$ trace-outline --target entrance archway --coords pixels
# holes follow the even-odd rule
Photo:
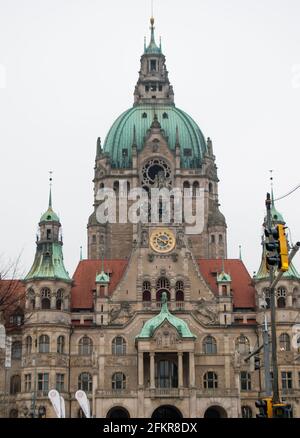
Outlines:
[[[156,409],[155,410],[152,415],[151,418],[158,419],[166,419],[164,418],[171,419],[177,419],[182,418],[182,414],[181,413],[176,407],[168,405],[165,405],[161,406]]]
[[[129,412],[124,408],[119,406],[118,406],[111,408],[108,412],[105,418],[130,418]]]
[[[204,418],[227,418],[227,413],[224,408],[223,408],[220,406],[211,406],[205,411]]]

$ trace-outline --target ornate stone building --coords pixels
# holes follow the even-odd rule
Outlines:
[[[138,81],[134,91],[134,104],[114,122],[102,146],[98,138],[96,152],[94,186],[94,210],[88,221],[88,260],[80,260],[72,279],[64,267],[60,221],[52,208],[51,191],[48,209],[40,218],[35,261],[22,283],[25,293],[25,301],[7,315],[6,328],[12,339],[12,367],[1,370],[2,416],[27,416],[31,409],[45,408],[47,418],[56,416],[47,397],[49,389],[57,388],[65,399],[67,416],[77,417],[81,414],[74,393],[82,388],[89,396],[93,415],[97,417],[246,417],[255,416],[255,400],[263,394],[264,384],[262,355],[259,370],[255,370],[254,359],[244,360],[261,342],[261,327],[268,302],[268,283],[264,257],[257,275],[252,280],[241,259],[227,259],[226,221],[219,209],[217,168],[211,139],[206,140],[198,126],[190,116],[175,106],[173,89],[169,80],[165,57],[154,39],[154,20],[151,18],[151,39],[142,56]],[[172,219],[163,223],[98,223],[97,210],[102,201],[97,197],[98,189],[111,188],[119,202],[124,191],[142,186],[149,194],[152,188],[191,189],[191,211],[195,212],[200,191],[203,195],[203,229],[197,234],[188,233],[186,217],[181,221]],[[277,289],[277,304],[279,356],[282,395],[292,403],[295,416],[300,416],[300,380],[299,353],[291,347],[294,323],[298,321],[300,306],[299,275],[292,265]],[[284,222],[273,203],[273,220]],[[159,218],[166,205],[159,204]],[[121,210],[118,202],[117,216]]]

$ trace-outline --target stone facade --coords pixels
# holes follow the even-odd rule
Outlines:
[[[163,54],[154,39],[154,27],[151,21],[151,41],[142,56],[138,82],[134,94],[134,112],[130,111],[126,121],[119,120],[108,135],[103,148],[98,138],[94,182],[94,210],[88,221],[88,260],[81,260],[71,281],[63,265],[62,244],[59,219],[52,209],[51,195],[48,209],[40,221],[40,234],[37,240],[37,254],[32,268],[23,283],[26,298],[22,324],[16,325],[13,312],[8,316],[6,328],[13,341],[12,367],[4,368],[4,350],[0,351],[0,416],[28,416],[32,410],[46,409],[45,417],[56,417],[47,397],[49,389],[57,388],[66,401],[66,417],[78,417],[81,413],[74,393],[82,388],[87,394],[91,404],[92,415],[96,417],[165,417],[169,415],[195,418],[256,416],[255,400],[263,394],[264,387],[262,354],[260,371],[255,369],[254,358],[243,360],[262,343],[261,330],[265,314],[269,317],[269,310],[262,307],[267,298],[267,277],[259,274],[252,280],[241,260],[227,260],[226,220],[219,210],[217,170],[211,140],[203,141],[201,132],[189,118],[175,108],[173,88],[170,84]],[[203,189],[204,197],[203,211],[204,225],[201,233],[189,234],[186,230],[186,222],[131,224],[100,224],[97,219],[97,191],[104,187],[113,189],[119,199],[122,180],[125,188],[154,187],[161,176],[164,187],[182,189],[190,187],[194,210],[197,196],[196,189]],[[281,395],[293,405],[294,416],[300,417],[300,379],[299,352],[291,344],[300,310],[300,278],[294,268],[278,285],[277,307],[279,363]],[[162,293],[167,295],[168,312],[175,318],[165,319],[145,339],[139,336],[145,324],[161,312]],[[175,240],[172,250],[164,252],[151,243],[156,232],[161,229]],[[193,336],[184,336],[174,322],[179,320],[188,327]],[[147,118],[148,128],[144,133],[141,122]],[[132,136],[128,150],[128,135]]]

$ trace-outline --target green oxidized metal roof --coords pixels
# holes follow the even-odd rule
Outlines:
[[[50,185],[49,195],[49,199],[48,208],[46,212],[41,216],[40,221],[40,222],[49,221],[54,221],[59,222],[59,218],[57,214],[53,211],[52,206],[52,194],[51,187]]]
[[[110,282],[110,278],[109,275],[108,275],[102,270],[100,274],[96,275],[96,283],[108,283]]]
[[[255,280],[264,280],[269,278],[269,271],[267,270],[266,263],[266,251],[263,245],[263,253],[261,263],[258,271],[255,276]],[[290,263],[288,271],[284,272],[283,274],[283,278],[300,279],[300,276],[297,270],[293,264],[294,263]]]
[[[54,221],[59,222],[59,218],[57,214],[53,211],[51,207],[49,207],[47,211],[41,216],[40,221],[40,222],[47,221]]]
[[[131,150],[133,142],[134,128],[135,127],[137,149],[141,150],[144,144],[144,138],[152,123],[156,114],[161,127],[168,139],[168,144],[171,150],[175,150],[176,138],[176,128],[178,128],[179,143],[181,148],[181,167],[190,168],[200,167],[204,155],[207,151],[207,147],[205,139],[200,129],[194,120],[188,114],[172,105],[162,104],[142,104],[134,106],[121,114],[113,124],[108,133],[104,143],[103,150],[110,155],[111,159],[112,167],[131,167]],[[191,156],[184,156],[184,149],[191,149]],[[127,148],[127,157],[122,151]]]
[[[160,313],[146,322],[143,327],[140,333],[136,338],[138,339],[145,338],[151,338],[158,327],[162,325],[164,321],[168,321],[178,332],[182,338],[192,338],[196,339],[196,336],[192,334],[186,322],[179,318],[172,315],[169,311],[167,301],[167,296],[166,292],[162,292],[162,305]]]
[[[25,278],[25,280],[38,279],[56,279],[68,281],[72,281],[71,280],[68,273],[65,268],[63,260],[62,245],[60,242],[53,242],[47,244],[47,251],[45,251],[45,246],[37,247],[35,258],[33,265],[29,272]]]
[[[150,21],[151,25],[151,38],[148,47],[145,47],[145,48],[144,52],[147,54],[161,54],[161,47],[158,47],[156,44],[154,34],[154,18],[152,17]]]
[[[218,274],[217,278],[217,282],[231,282],[231,276],[223,271],[219,274]]]

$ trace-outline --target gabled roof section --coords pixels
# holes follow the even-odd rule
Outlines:
[[[144,325],[140,333],[135,339],[143,339],[152,338],[155,332],[166,320],[170,325],[174,327],[182,338],[189,338],[196,339],[196,336],[192,334],[187,323],[183,320],[171,314],[168,308],[167,297],[166,292],[162,292],[162,305],[160,313],[154,317],[148,320]]]
[[[96,276],[102,269],[102,260],[81,260],[78,265],[73,276],[74,285],[71,291],[71,309],[93,309],[93,291],[96,287]],[[104,271],[109,277],[109,282],[108,291],[110,296],[120,281],[125,271],[128,261],[119,259],[115,259],[113,260],[104,260],[103,263]]]
[[[252,280],[243,262],[238,259],[227,259],[223,261],[222,259],[200,259],[198,261],[199,269],[205,280],[215,294],[218,295],[218,282],[217,284],[218,274],[224,270],[231,276],[231,286],[233,297],[233,304],[234,308],[251,308],[255,309],[255,289],[252,283]],[[224,262],[224,268],[222,267]]]

